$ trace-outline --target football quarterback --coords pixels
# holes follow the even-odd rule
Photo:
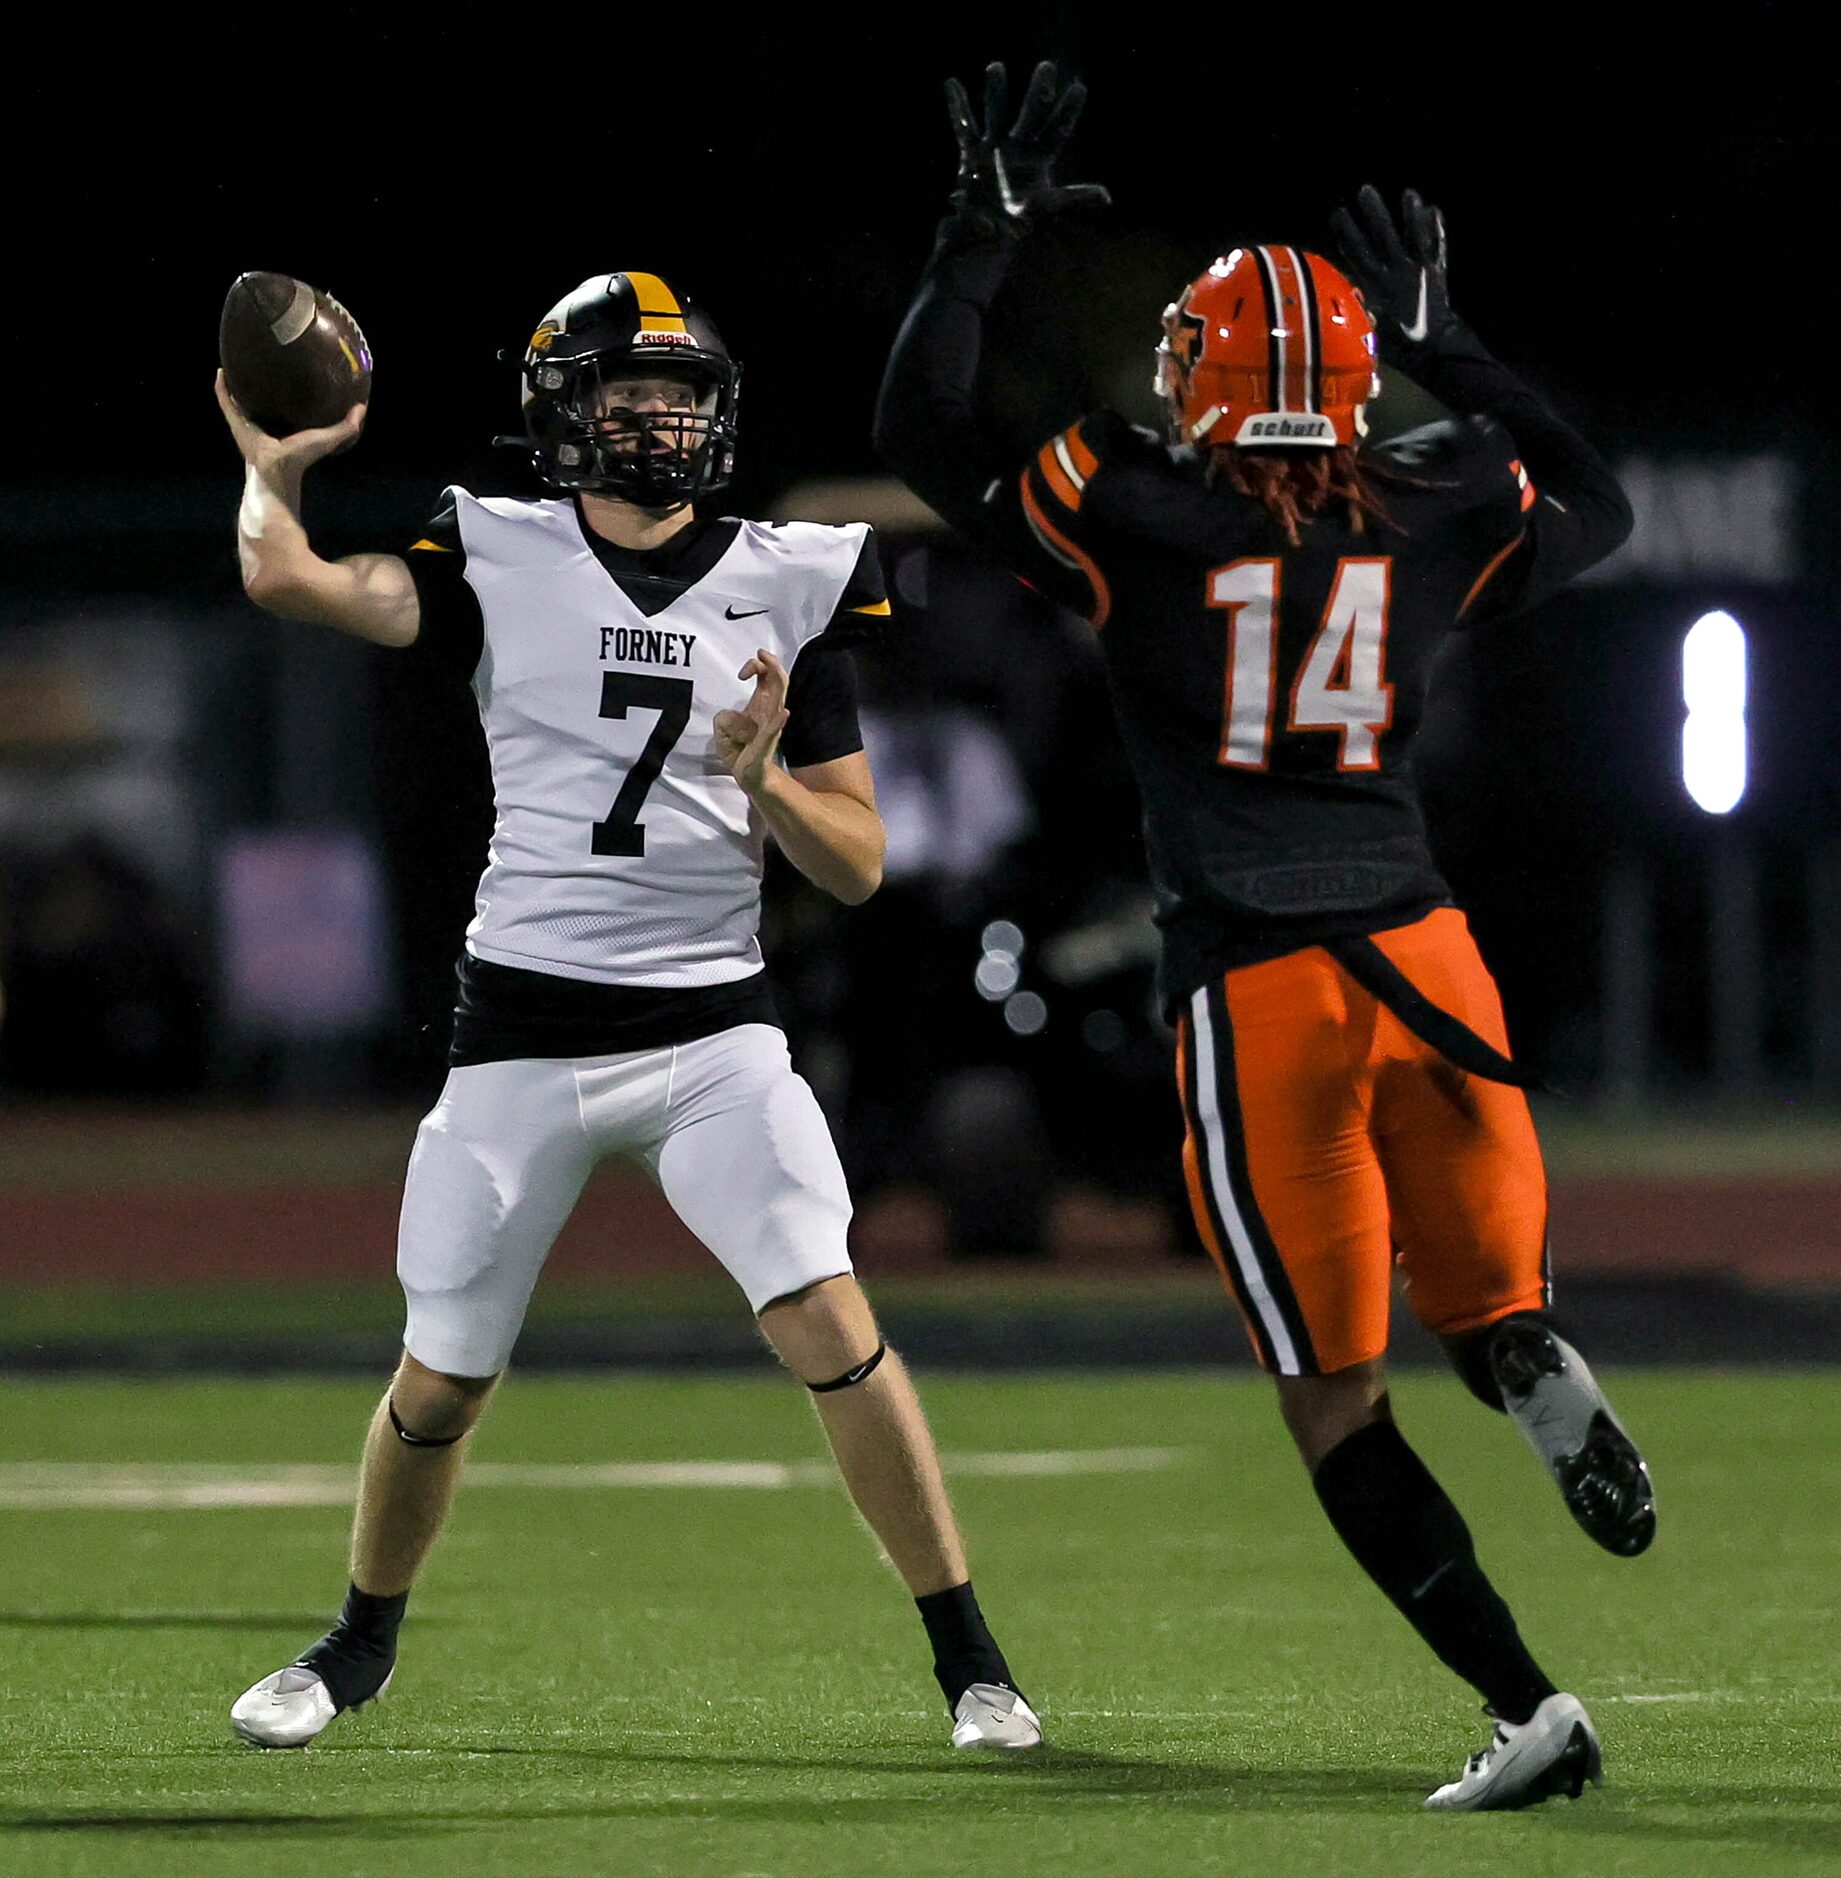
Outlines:
[[[260,1747],[300,1747],[389,1687],[407,1596],[447,1514],[469,1436],[510,1357],[544,1259],[597,1161],[618,1154],[641,1166],[737,1283],[779,1358],[808,1386],[852,1496],[917,1601],[958,1746],[1031,1747],[1041,1730],[981,1615],[919,1399],[851,1273],[846,1182],[818,1102],[791,1064],[756,940],[766,838],[822,889],[855,904],[878,887],[885,841],[858,723],[852,647],[890,611],[867,526],[772,525],[704,511],[733,467],[740,371],[706,315],[657,274],[618,271],[586,280],[542,318],[523,353],[523,448],[549,493],[536,500],[450,490],[407,551],[322,559],[299,521],[304,471],[360,433],[361,405],[336,425],[276,440],[252,426],[219,381],[218,398],[247,465],[237,536],[245,590],[263,608],[414,653],[471,684],[491,754],[496,824],[460,962],[449,1077],[415,1139],[403,1201],[396,1267],[408,1305],[403,1356],[365,1441],[345,1606],[326,1636],[236,1700],[233,1727]]]

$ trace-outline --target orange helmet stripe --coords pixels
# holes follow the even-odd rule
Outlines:
[[[1272,369],[1274,409],[1283,412],[1316,412],[1319,408],[1314,298],[1307,269],[1297,251],[1288,247],[1262,247],[1258,249],[1271,312]],[[1295,315],[1286,309],[1288,299],[1297,310]]]
[[[1301,375],[1306,412],[1320,412],[1323,408],[1322,395],[1321,338],[1317,292],[1307,257],[1302,251],[1288,248],[1287,252],[1297,276],[1300,308]]]
[[[1301,317],[1302,289],[1293,251],[1288,248],[1276,248],[1274,253],[1284,304],[1280,323],[1286,331],[1287,371],[1285,400],[1287,408],[1304,412],[1311,409],[1309,364]]]
[[[1274,255],[1270,247],[1258,246],[1254,250],[1265,300],[1268,354],[1268,397],[1271,408],[1281,411],[1288,409],[1286,398],[1289,359],[1283,320],[1282,297]]]

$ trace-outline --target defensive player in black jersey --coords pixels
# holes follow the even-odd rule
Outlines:
[[[1483,1693],[1496,1725],[1490,1744],[1427,1804],[1463,1810],[1523,1805],[1597,1777],[1600,1749],[1585,1709],[1540,1670],[1478,1562],[1465,1522],[1392,1421],[1384,1363],[1392,1274],[1480,1398],[1516,1418],[1590,1536],[1619,1555],[1642,1551],[1655,1530],[1648,1471],[1577,1353],[1549,1322],[1544,1169],[1493,983],[1431,857],[1409,759],[1438,642],[1536,604],[1618,545],[1631,523],[1624,497],[1595,453],[1487,351],[1449,307],[1442,220],[1410,193],[1398,224],[1372,189],[1336,221],[1347,272],[1296,246],[1247,246],[1221,256],[1166,309],[1156,366],[1167,440],[1101,411],[1080,420],[1021,463],[980,415],[984,322],[1031,222],[1105,193],[1061,184],[1055,171],[1085,96],[1043,65],[1007,135],[1002,67],[990,68],[982,129],[955,80],[947,91],[962,158],[957,194],[889,364],[876,419],[881,454],[955,528],[1099,629],[1118,718],[1141,790],[1164,945],[1159,989],[1177,1032],[1187,1180],[1199,1232],[1227,1278],[1328,1517],[1352,1553],[1444,1662]],[[1382,363],[1400,365],[1456,415],[1382,447],[1365,446],[1363,415]]]

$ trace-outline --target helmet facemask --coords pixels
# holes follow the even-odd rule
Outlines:
[[[727,358],[682,348],[656,354],[624,350],[542,360],[529,373],[549,436],[545,441],[549,479],[563,487],[609,494],[648,508],[677,508],[727,481],[733,461],[737,368]]]

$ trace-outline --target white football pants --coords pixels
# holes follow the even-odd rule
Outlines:
[[[846,1241],[851,1208],[843,1171],[817,1098],[791,1065],[784,1033],[770,1025],[744,1024],[684,1045],[593,1058],[512,1060],[454,1069],[418,1132],[408,1169],[398,1240],[398,1273],[407,1301],[406,1349],[432,1371],[475,1378],[496,1374],[509,1360],[540,1270],[597,1160],[625,1153],[651,1172],[679,1217],[735,1278],[755,1312],[777,1298],[852,1269]]]

